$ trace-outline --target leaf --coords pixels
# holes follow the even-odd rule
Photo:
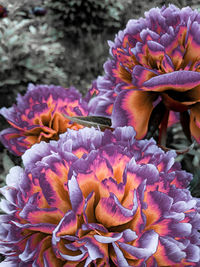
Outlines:
[[[72,121],[79,124],[84,126],[91,127],[100,128],[102,130],[108,129],[112,130],[114,129],[110,127],[111,125],[111,120],[109,118],[98,116],[73,116],[73,117],[63,114],[64,116],[65,117],[71,121]]]
[[[14,85],[21,83],[20,82],[20,80],[6,79],[7,80],[2,80],[4,81],[0,82],[0,86],[3,86],[7,84]]]
[[[5,173],[8,173],[11,168],[15,166],[15,165],[8,155],[7,156],[6,150],[4,150],[2,158],[2,164],[4,168]]]
[[[36,82],[38,78],[37,76],[29,72],[27,72],[26,75],[26,80],[27,78],[31,81],[32,81]]]
[[[31,25],[30,24],[29,29],[32,34],[36,34],[37,32],[36,28],[33,26]]]
[[[11,37],[8,42],[9,45],[12,45],[17,42],[18,38],[18,37],[19,36],[15,35]]]
[[[145,138],[147,138],[148,139],[152,137],[155,132],[158,128],[165,114],[166,110],[166,108],[163,102],[161,101],[160,103],[156,105],[156,106],[153,110],[150,117],[148,127],[148,131]]]
[[[5,149],[2,154],[1,152],[0,159],[2,163],[3,171],[1,171],[0,176],[0,185],[1,187],[5,185],[6,183],[6,177],[9,172],[10,169],[14,166],[15,166],[15,165],[8,155],[7,154]],[[1,214],[1,209],[0,212]]]

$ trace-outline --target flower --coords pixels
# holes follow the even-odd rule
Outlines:
[[[4,18],[8,16],[8,12],[7,8],[6,8],[2,5],[0,5],[0,18]]]
[[[169,113],[176,112],[180,112],[180,122],[185,126],[182,126],[190,139],[191,134],[200,143],[200,51],[200,15],[197,10],[193,11],[191,8],[187,7],[180,9],[170,4],[168,7],[154,8],[145,13],[145,18],[141,18],[137,20],[129,20],[125,29],[120,31],[113,42],[109,41],[111,58],[104,64],[105,76],[97,78],[97,87],[99,90],[99,94],[96,98],[91,100],[91,112],[96,115],[111,116],[114,127],[130,125],[134,127],[136,132],[136,138],[141,139],[145,137],[151,125],[150,124],[154,125],[154,130],[158,128],[166,128],[168,119]],[[157,118],[153,117],[157,114]]]
[[[17,105],[14,105],[10,108],[1,107],[0,114],[4,116],[12,127],[4,130],[0,132],[0,139],[6,148],[16,155],[21,155],[34,144],[42,141],[48,141],[52,139],[58,140],[59,134],[63,133],[69,128],[77,130],[83,126],[70,122],[63,114],[70,116],[86,116],[88,113],[88,107],[86,102],[81,98],[81,94],[73,87],[66,89],[59,86],[49,85],[37,85],[29,84],[27,92],[24,96],[18,95],[17,100]]]
[[[0,208],[7,214],[0,215],[0,253],[7,256],[3,262],[4,266],[70,266],[117,266],[121,267],[130,266],[199,266],[200,260],[200,234],[198,230],[200,226],[199,202],[192,197],[187,187],[191,178],[190,174],[180,169],[180,165],[174,162],[175,153],[172,151],[165,153],[158,147],[152,139],[138,141],[134,140],[134,132],[132,127],[116,128],[113,133],[108,130],[102,132],[93,128],[85,128],[78,131],[70,130],[61,135],[59,141],[42,142],[34,145],[24,153],[23,158],[24,169],[17,166],[13,167],[7,177],[7,185],[1,191],[5,198],[1,202]]]

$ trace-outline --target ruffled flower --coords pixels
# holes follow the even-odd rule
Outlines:
[[[70,116],[84,116],[88,115],[88,107],[86,102],[82,100],[80,93],[73,87],[66,89],[59,86],[49,85],[37,85],[29,84],[27,92],[24,96],[18,95],[17,100],[17,104],[12,106],[11,108],[3,108],[0,110],[0,114],[3,115],[12,127],[1,131],[0,135],[0,139],[6,148],[16,155],[21,155],[34,144],[43,141],[48,141],[52,139],[58,140],[59,134],[63,133],[69,128],[77,130],[83,127],[79,124],[70,122],[63,114]]]
[[[172,112],[177,112],[181,114],[179,119],[183,126],[184,131],[189,139],[191,135],[200,143],[200,51],[200,15],[197,10],[193,11],[190,7],[186,7],[181,10],[173,5],[169,5],[169,7],[157,8],[153,8],[148,12],[145,13],[145,18],[141,18],[137,20],[130,20],[124,30],[120,31],[113,42],[109,42],[112,59],[107,61],[104,66],[105,76],[97,78],[97,87],[100,93],[96,98],[91,100],[91,113],[95,115],[107,116],[112,118],[113,127],[130,125],[134,127],[136,131],[136,139],[142,139],[152,127],[154,132],[159,126],[161,130],[167,127],[169,112],[170,114],[170,124],[173,123],[173,119]]]
[[[1,191],[5,198],[1,202],[1,208],[6,214],[0,216],[0,253],[6,256],[2,266],[67,266],[82,266],[89,267],[116,266],[120,267],[131,266],[146,266],[150,267],[161,266],[200,266],[200,232],[200,216],[198,212],[197,201],[191,195],[187,187],[191,179],[191,175],[181,170],[179,164],[174,162],[175,153],[171,151],[166,153],[157,147],[153,140],[135,141],[132,127],[116,128],[113,133],[107,130],[103,133],[93,128],[85,128],[78,131],[70,130],[63,134],[58,141],[41,142],[25,152],[22,157],[25,168],[13,167],[7,177],[7,185]]]

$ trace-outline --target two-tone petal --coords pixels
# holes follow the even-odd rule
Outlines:
[[[0,134],[0,139],[6,148],[16,155],[21,155],[34,144],[43,141],[56,140],[59,138],[59,134],[63,133],[69,128],[77,130],[83,126],[70,121],[63,115],[72,116],[86,116],[88,113],[88,105],[82,98],[80,93],[73,87],[67,89],[59,86],[47,85],[37,85],[29,84],[27,92],[24,96],[18,95],[17,100],[17,104],[9,108],[1,108],[0,113],[8,121],[11,127],[2,131]]]

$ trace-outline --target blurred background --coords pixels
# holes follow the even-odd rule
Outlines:
[[[16,102],[16,97],[18,93],[25,94],[28,83],[41,84],[49,84],[60,85],[66,88],[73,85],[84,95],[91,86],[92,82],[99,75],[103,75],[103,65],[109,56],[109,48],[106,40],[113,40],[118,31],[125,28],[126,24],[129,19],[136,19],[144,15],[144,12],[153,7],[161,7],[170,3],[177,5],[179,7],[189,6],[198,9],[200,8],[200,1],[190,0],[165,1],[157,0],[57,0],[0,0],[0,107],[4,106],[9,107]],[[187,154],[177,156],[177,161],[180,161],[184,169],[194,173],[194,181],[191,189],[194,195],[200,196],[200,173],[199,169],[200,161],[200,150],[198,145],[195,145]],[[21,164],[21,159],[13,156],[0,143],[0,184],[4,184],[6,174],[11,167],[16,164]],[[172,148],[181,149],[188,145],[179,125],[169,129],[169,136],[168,145]],[[7,123],[1,116],[0,121],[0,130],[9,127]]]

